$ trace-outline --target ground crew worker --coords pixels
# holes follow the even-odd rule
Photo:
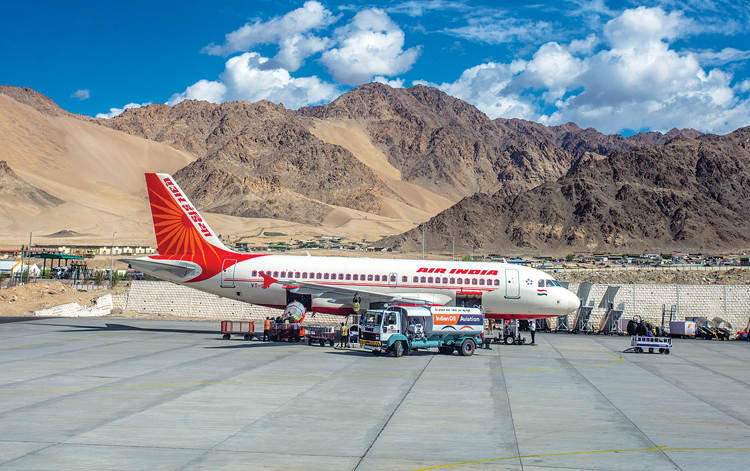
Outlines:
[[[531,345],[535,345],[535,336],[536,324],[535,319],[529,319],[529,329],[531,337]]]
[[[271,322],[270,317],[266,317],[266,319],[264,322],[264,326],[263,341],[267,341],[270,337],[270,326]]]
[[[341,323],[341,341],[340,346],[345,348],[347,345],[348,335],[348,331],[347,327],[345,323]]]
[[[360,304],[361,299],[359,295],[357,294],[356,293],[353,299],[353,306],[354,314],[359,314]]]

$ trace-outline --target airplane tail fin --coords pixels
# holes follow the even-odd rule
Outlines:
[[[220,240],[197,211],[180,187],[170,175],[161,173],[146,173],[146,179],[150,204],[159,253],[160,256],[168,256],[185,260],[189,260],[194,258],[206,260],[206,257],[217,256],[222,252],[233,253]]]

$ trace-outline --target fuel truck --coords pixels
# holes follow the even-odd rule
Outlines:
[[[436,306],[393,306],[382,309],[368,310],[362,318],[360,336],[360,347],[377,355],[392,353],[397,357],[408,355],[411,351],[436,347],[440,353],[451,354],[457,350],[461,356],[471,356],[483,340],[484,314],[479,308]]]

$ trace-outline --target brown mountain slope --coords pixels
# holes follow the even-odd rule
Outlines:
[[[750,241],[750,128],[742,128],[726,136],[705,135],[695,139],[676,139],[665,145],[613,154],[602,160],[589,160],[558,181],[545,184],[516,196],[476,195],[466,199],[426,223],[427,232],[439,234],[454,234],[456,238],[492,251],[564,253],[575,250],[595,251],[650,250],[687,250],[745,248]],[[421,229],[414,230],[382,241],[388,246],[414,249],[420,245]],[[444,242],[428,238],[437,247],[444,249]]]
[[[308,130],[308,125],[299,120],[294,112],[269,102],[236,102],[217,105],[204,102],[186,101],[170,108],[164,105],[156,105],[130,110],[102,124],[190,151],[201,157],[198,161],[176,173],[175,177],[199,207],[224,214],[257,218],[273,218],[310,224],[319,223],[337,206],[388,216],[382,200],[404,201],[394,193],[364,164],[343,147],[323,142]]]
[[[567,172],[574,160],[570,154],[546,143],[539,143],[500,124],[492,121],[472,105],[452,97],[437,89],[419,85],[404,89],[395,89],[379,83],[370,83],[354,89],[326,105],[300,109],[299,114],[323,120],[353,121],[361,125],[380,149],[387,155],[388,162],[400,172],[402,179],[454,200],[480,192],[513,194],[559,177]]]
[[[663,144],[675,138],[686,138],[693,139],[703,134],[693,129],[685,129],[679,130],[675,128],[664,134],[657,132],[639,133],[625,138],[619,134],[605,135],[592,128],[583,129],[573,123],[556,126],[545,126],[541,124],[516,118],[512,119],[499,118],[493,121],[501,124],[538,142],[543,142],[569,152],[577,157],[587,152],[595,153],[606,156],[614,152],[621,152],[634,147],[651,147]]]

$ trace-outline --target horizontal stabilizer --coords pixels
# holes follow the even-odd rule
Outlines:
[[[178,260],[158,260],[146,258],[126,258],[117,260],[121,262],[126,263],[134,269],[146,272],[165,272],[180,278],[192,278],[200,274],[201,270],[200,266],[193,262]]]

